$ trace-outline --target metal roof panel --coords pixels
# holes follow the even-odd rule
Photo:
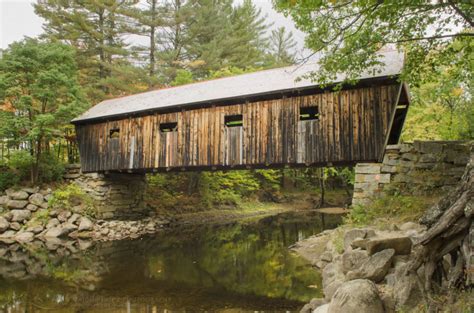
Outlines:
[[[80,116],[74,119],[73,122],[84,122],[88,120],[123,115],[151,110],[156,110],[190,104],[207,102],[266,94],[317,86],[319,85],[307,78],[301,78],[306,74],[317,71],[318,67],[317,63],[308,63],[303,65],[298,65],[261,71],[194,83],[190,84],[151,91],[103,101],[91,108]],[[370,69],[360,75],[357,79],[366,79],[396,75],[400,74],[403,66],[403,55],[395,51],[380,53],[380,59],[385,65],[374,75]],[[338,83],[346,80],[346,75],[341,74],[331,83]]]

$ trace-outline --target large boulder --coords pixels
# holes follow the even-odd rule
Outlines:
[[[44,196],[42,194],[38,193],[33,193],[28,199],[30,203],[38,206],[42,206],[44,202]]]
[[[362,278],[371,280],[377,283],[383,280],[388,271],[391,266],[393,258],[395,254],[395,249],[386,249],[371,256],[368,260],[363,263],[359,269],[352,271],[348,272],[346,278],[350,280]]]
[[[344,273],[346,273],[350,271],[358,269],[364,262],[368,260],[369,257],[367,252],[359,249],[357,250],[348,251],[342,254],[342,268]]]
[[[11,210],[12,218],[11,222],[22,222],[30,219],[32,214],[31,211],[27,210],[20,210],[14,209],[16,210]]]
[[[367,243],[367,250],[370,256],[380,251],[388,249],[395,249],[395,254],[400,255],[406,255],[411,253],[412,241],[409,237],[405,236],[401,236],[397,237],[374,238]]]
[[[27,206],[29,202],[25,200],[9,200],[6,204],[7,208],[14,210],[17,209],[22,209],[26,207]]]
[[[9,226],[9,222],[3,217],[0,217],[0,233],[4,232],[4,231],[8,230]]]
[[[342,286],[341,285],[334,295],[328,307],[328,313],[384,313],[384,308],[377,289],[374,283],[368,280],[360,279],[345,282]]]

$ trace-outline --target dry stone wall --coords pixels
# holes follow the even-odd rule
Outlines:
[[[382,163],[361,163],[356,165],[354,191],[352,205],[362,205],[370,203],[373,199],[385,193],[394,191],[407,195],[421,195],[436,192],[447,192],[460,180],[470,156],[470,152],[474,147],[474,141],[417,141],[413,142],[387,146],[384,158]]]
[[[65,180],[76,183],[84,191],[96,201],[96,207],[99,218],[106,219],[120,219],[139,218],[148,213],[144,200],[147,183],[144,174],[116,173],[105,174],[93,173],[82,173],[80,169],[80,165],[69,165],[64,176]]]

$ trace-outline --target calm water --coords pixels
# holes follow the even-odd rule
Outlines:
[[[257,311],[274,312],[298,311],[305,301],[321,295],[321,277],[301,259],[289,252],[287,247],[298,240],[317,233],[323,229],[336,227],[340,217],[327,215],[323,218],[317,213],[291,213],[265,218],[252,223],[214,226],[182,227],[140,240],[96,244],[89,247],[90,243],[81,242],[81,246],[67,242],[45,245],[40,242],[27,246],[0,246],[0,312],[75,312],[190,312],[197,311],[220,312],[253,312]]]

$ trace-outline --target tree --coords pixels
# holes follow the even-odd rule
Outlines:
[[[294,50],[296,46],[296,43],[293,37],[293,33],[286,31],[285,27],[280,27],[275,30],[271,31],[270,41],[270,45],[269,49],[270,53],[275,59],[276,65],[287,65],[294,64],[295,60],[295,55]]]
[[[377,71],[381,63],[376,53],[383,47],[390,45],[405,51],[407,55],[404,78],[418,83],[424,75],[423,69],[428,69],[434,63],[451,64],[454,54],[464,56],[456,60],[466,63],[472,53],[473,5],[468,1],[415,1],[411,0],[393,1],[308,1],[274,0],[277,9],[292,17],[298,27],[308,34],[305,44],[317,54],[321,55],[321,68],[313,76],[315,80],[324,83],[336,77],[337,73],[346,72],[350,81],[371,66],[377,67],[372,71]],[[462,46],[460,50],[446,49],[453,38],[457,38]],[[445,51],[436,58],[430,57],[430,51]],[[471,61],[470,70],[474,66]]]
[[[62,129],[69,124],[71,119],[84,111],[87,106],[82,90],[78,83],[78,73],[75,58],[75,52],[73,48],[59,43],[47,43],[32,39],[27,39],[10,45],[0,60],[0,102],[5,110],[0,114],[1,124],[12,126],[10,133],[1,133],[14,139],[18,145],[28,147],[34,160],[31,176],[33,182],[37,182],[39,174],[38,170],[43,152],[48,152],[50,142],[64,136]]]
[[[73,46],[78,50],[77,57],[77,62],[81,72],[81,83],[86,86],[91,99],[100,100],[109,95],[118,95],[127,94],[144,89],[141,81],[142,73],[136,68],[131,66],[129,58],[130,53],[123,37],[134,30],[129,25],[129,20],[126,14],[130,11],[134,1],[119,0],[95,0],[73,1],[51,0],[40,0],[34,5],[36,13],[46,21],[43,27],[45,31],[45,37],[54,40],[58,40]]]

